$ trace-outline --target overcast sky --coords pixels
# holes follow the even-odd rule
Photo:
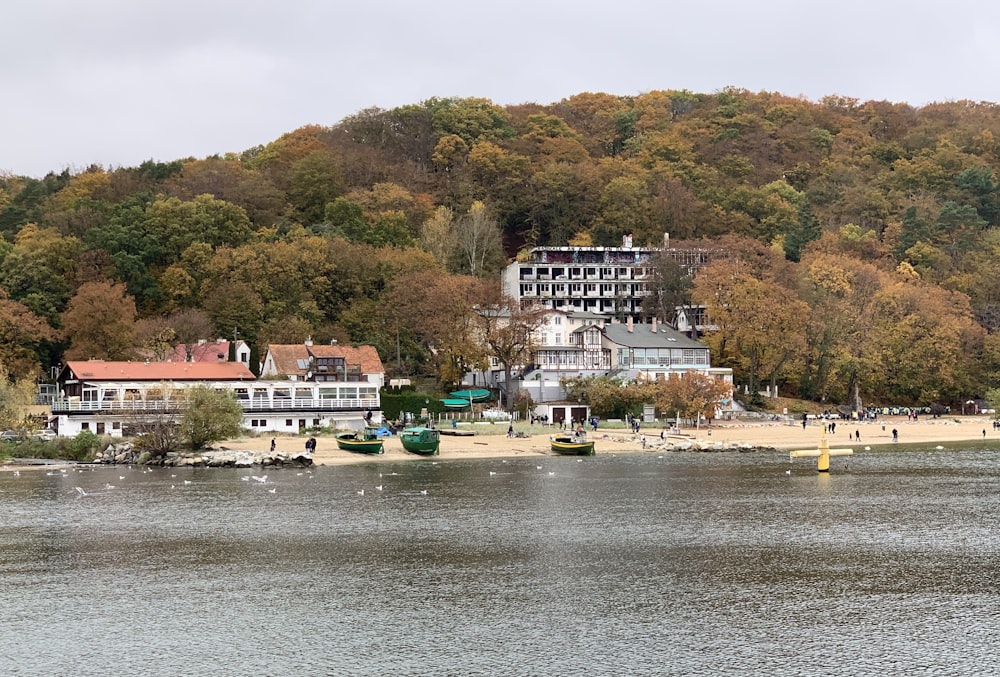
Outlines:
[[[565,0],[508,0],[500,3],[471,0],[368,0],[32,0],[6,3],[0,15],[0,171],[39,177],[50,171],[79,171],[94,163],[110,168],[246,150],[307,124],[331,125],[367,107],[391,108],[435,97],[482,96],[502,105],[529,102],[548,104],[584,91],[634,95],[657,89],[684,89],[707,94],[729,86],[817,99],[832,94],[921,105],[944,100],[1000,101],[1000,4],[983,0],[846,0],[818,3],[807,0]]]

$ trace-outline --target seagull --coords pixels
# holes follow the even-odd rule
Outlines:
[[[184,480],[184,485],[188,485],[192,484],[192,481],[188,480]]]
[[[83,488],[82,488],[78,486],[75,488],[79,495],[79,496],[83,497],[88,495]]]
[[[381,485],[378,485],[374,488],[378,491],[382,491],[383,489],[383,485],[379,484]]]
[[[119,476],[119,480],[124,480],[125,478],[125,476]]]
[[[791,470],[786,470],[785,473],[787,475],[791,475]]]
[[[491,477],[496,475],[498,474],[494,471],[490,471],[489,474]]]
[[[550,471],[549,473],[548,471],[548,476],[554,476],[555,474],[555,472],[554,471]]]
[[[537,464],[536,469],[541,470],[543,466],[539,465],[538,466]]]
[[[20,472],[18,470],[14,470],[16,471],[13,471],[13,475],[16,476],[20,476]]]
[[[111,483],[106,483],[104,487],[105,490],[110,490],[116,488],[115,486],[110,484]]]
[[[362,489],[355,492],[360,496],[364,496],[366,490]]]
[[[428,493],[426,489],[422,490],[420,492],[421,495],[427,495],[427,493]]]
[[[263,475],[265,476],[251,476],[252,479],[260,483],[266,483],[268,475]]]
[[[267,489],[268,492],[273,494],[276,493],[276,487],[274,488]]]
[[[943,450],[945,448],[941,445],[939,445],[935,447],[937,448],[935,449],[939,450]]]

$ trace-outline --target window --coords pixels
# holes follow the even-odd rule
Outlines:
[[[81,425],[81,430],[90,430],[90,426],[89,422],[82,422]]]
[[[562,317],[560,316],[555,316],[553,319],[553,324],[556,325],[561,325],[562,323]]]
[[[291,419],[285,419],[285,427],[292,427],[293,423],[293,420]]]

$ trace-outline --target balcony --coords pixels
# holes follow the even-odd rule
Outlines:
[[[269,401],[265,398],[243,399],[238,400],[243,410],[247,412],[304,411],[347,411],[379,408],[379,398],[341,399],[275,398]],[[112,413],[125,412],[148,413],[173,413],[179,411],[183,404],[183,400],[111,400],[101,401],[91,400],[85,401],[67,398],[61,398],[52,402],[51,409],[53,413]]]

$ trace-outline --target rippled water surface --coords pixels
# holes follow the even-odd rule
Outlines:
[[[790,464],[784,454],[681,454],[405,463],[269,471],[265,484],[248,478],[264,471],[115,468],[79,471],[0,473],[0,675],[649,675],[729,675],[995,674],[1000,626],[997,451],[972,449],[889,451],[836,460],[831,475],[818,475],[808,458]]]

